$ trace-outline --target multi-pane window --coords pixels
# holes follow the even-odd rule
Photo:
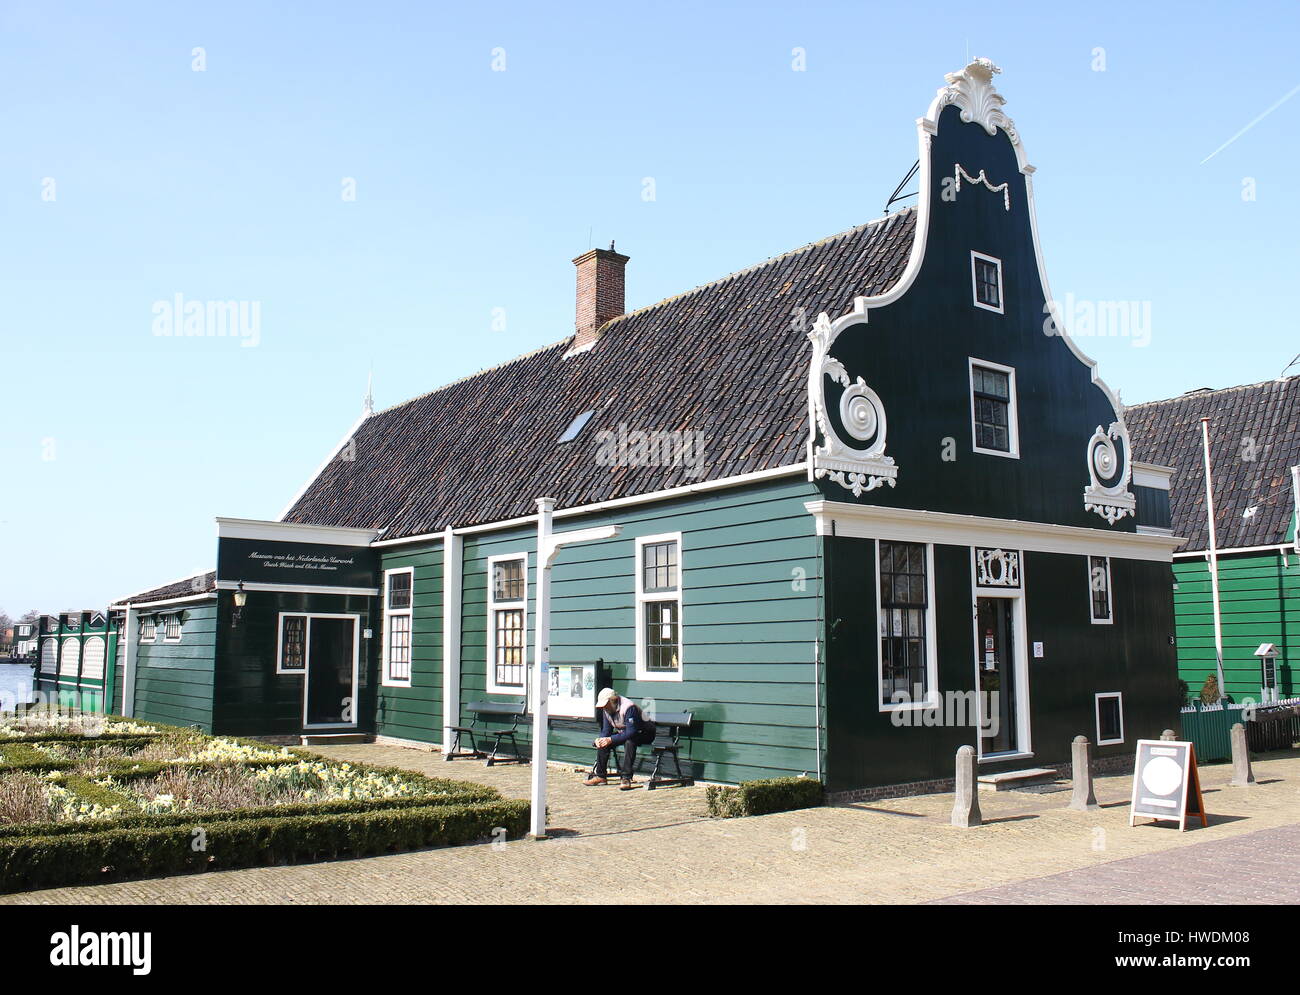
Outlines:
[[[151,617],[141,619],[140,628],[140,642],[151,642],[155,641],[157,634],[157,627],[156,620]]]
[[[1001,281],[1001,262],[995,258],[972,252],[972,271],[974,302],[977,307],[1002,313],[1004,309]]]
[[[489,689],[498,693],[521,693],[525,690],[526,672],[526,635],[527,559],[523,556],[495,558],[489,564]]]
[[[1096,694],[1097,745],[1108,745],[1122,743],[1124,739],[1122,705],[1122,693],[1118,692]]]
[[[1012,380],[1009,372],[972,363],[971,371],[974,437],[975,449],[1006,453],[1013,452],[1013,428],[1011,418],[1012,394]]]
[[[181,620],[179,614],[173,614],[165,618],[164,623],[164,642],[181,642]]]
[[[927,548],[925,544],[881,541],[879,547],[880,612],[879,619],[881,654],[880,705],[887,705],[905,702],[917,703],[925,701],[931,690],[929,677],[927,636],[928,580]]]
[[[1089,570],[1089,587],[1091,622],[1098,624],[1106,624],[1112,621],[1111,579],[1109,558],[1090,556],[1088,560]]]
[[[279,664],[278,671],[283,672],[300,672],[305,671],[307,615],[281,615],[281,623]]]
[[[384,684],[409,685],[411,678],[413,568],[405,568],[385,572],[385,607]]]
[[[682,613],[680,535],[675,535],[648,537],[637,542],[637,658],[639,679],[681,679]]]

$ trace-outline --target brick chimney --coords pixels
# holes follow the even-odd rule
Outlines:
[[[625,292],[624,273],[629,257],[616,252],[612,241],[610,248],[589,250],[573,260],[576,267],[576,310],[575,337],[570,351],[576,351],[594,344],[604,323],[623,314],[625,307]]]

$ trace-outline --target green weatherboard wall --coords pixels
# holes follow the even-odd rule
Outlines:
[[[1265,552],[1252,554],[1220,555],[1218,561],[1224,654],[1225,691],[1236,700],[1259,699],[1261,688],[1261,667],[1253,652],[1263,643],[1275,643],[1279,654],[1276,663],[1279,696],[1286,697],[1300,693],[1300,676],[1295,672],[1300,663],[1300,555]],[[1209,566],[1205,560],[1199,558],[1176,560],[1174,602],[1177,621],[1179,673],[1194,696],[1202,687],[1207,676],[1215,674],[1215,649]]]
[[[558,665],[604,660],[614,688],[660,711],[693,710],[697,721],[685,752],[697,777],[727,781],[816,771],[814,672],[820,578],[819,543],[804,503],[816,495],[806,480],[796,477],[781,482],[721,491],[599,515],[557,519],[556,531],[619,523],[624,529],[617,539],[570,546],[560,552],[552,572],[552,661]],[[414,677],[411,689],[380,688],[377,733],[422,741],[441,739],[441,548],[437,545],[385,554],[382,568],[415,566]],[[635,541],[638,536],[682,532],[683,624],[683,681],[635,681]],[[461,634],[461,722],[470,722],[469,702],[519,700],[519,696],[486,693],[488,557],[528,553],[528,661],[535,660],[536,528],[467,535],[464,540]],[[555,719],[549,737],[551,759],[585,765],[593,759],[594,722]],[[519,735],[521,749],[530,750],[531,729]]]
[[[159,622],[156,641],[149,643],[140,643],[138,630],[130,636],[136,652],[134,715],[144,721],[152,720],[178,725],[194,725],[206,731],[212,731],[213,711],[213,665],[216,640],[216,602],[210,599],[159,611]],[[164,642],[162,616],[179,610],[182,620],[181,642]],[[154,614],[146,609],[140,614]]]

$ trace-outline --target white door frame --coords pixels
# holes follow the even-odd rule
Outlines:
[[[304,664],[302,710],[303,729],[343,728],[352,729],[358,727],[357,703],[359,670],[360,613],[291,612],[287,614],[303,615],[307,617],[304,651]],[[311,652],[312,620],[317,618],[336,619],[351,619],[353,624],[352,671],[352,692],[350,696],[353,720],[347,723],[309,723],[307,719],[311,665]]]
[[[979,762],[991,762],[1018,757],[1033,756],[1030,723],[1029,664],[1025,599],[1026,581],[1023,550],[1019,552],[1019,588],[979,586],[976,578],[975,547],[971,547],[972,643],[978,723],[976,730],[976,749]],[[982,598],[998,598],[1012,601],[1011,620],[1014,659],[1012,663],[1016,692],[1015,698],[1016,740],[1017,748],[1013,751],[985,755],[983,751],[984,703],[979,687],[982,657],[982,647],[978,616],[978,601]]]

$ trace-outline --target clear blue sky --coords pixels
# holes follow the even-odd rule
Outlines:
[[[628,307],[641,306],[872,218],[915,157],[915,125],[945,73],[982,54],[1004,68],[998,82],[1032,161],[1044,253],[1057,297],[1152,302],[1150,345],[1115,338],[1081,342],[1128,402],[1275,377],[1300,346],[1292,303],[1300,225],[1300,94],[1283,104],[1203,165],[1204,158],[1300,83],[1296,4],[1095,3],[1079,4],[690,3],[565,5],[390,3],[68,3],[9,0],[0,9],[0,331],[4,352],[0,410],[0,607],[11,612],[91,607],[214,563],[214,515],[274,518],[357,416],[371,365],[381,408],[565,336],[573,329],[573,255],[614,239],[629,256]],[[258,301],[260,342],[154,336],[154,302],[185,299]],[[656,200],[642,200],[642,178],[654,177]],[[806,71],[791,70],[794,48],[806,50]],[[492,331],[493,308],[505,308],[506,330]],[[506,71],[492,71],[493,49],[505,49]],[[344,177],[356,179],[356,200],[343,200]],[[206,70],[193,71],[194,48],[205,49]],[[1242,200],[1244,178],[1254,178],[1256,199]]]

